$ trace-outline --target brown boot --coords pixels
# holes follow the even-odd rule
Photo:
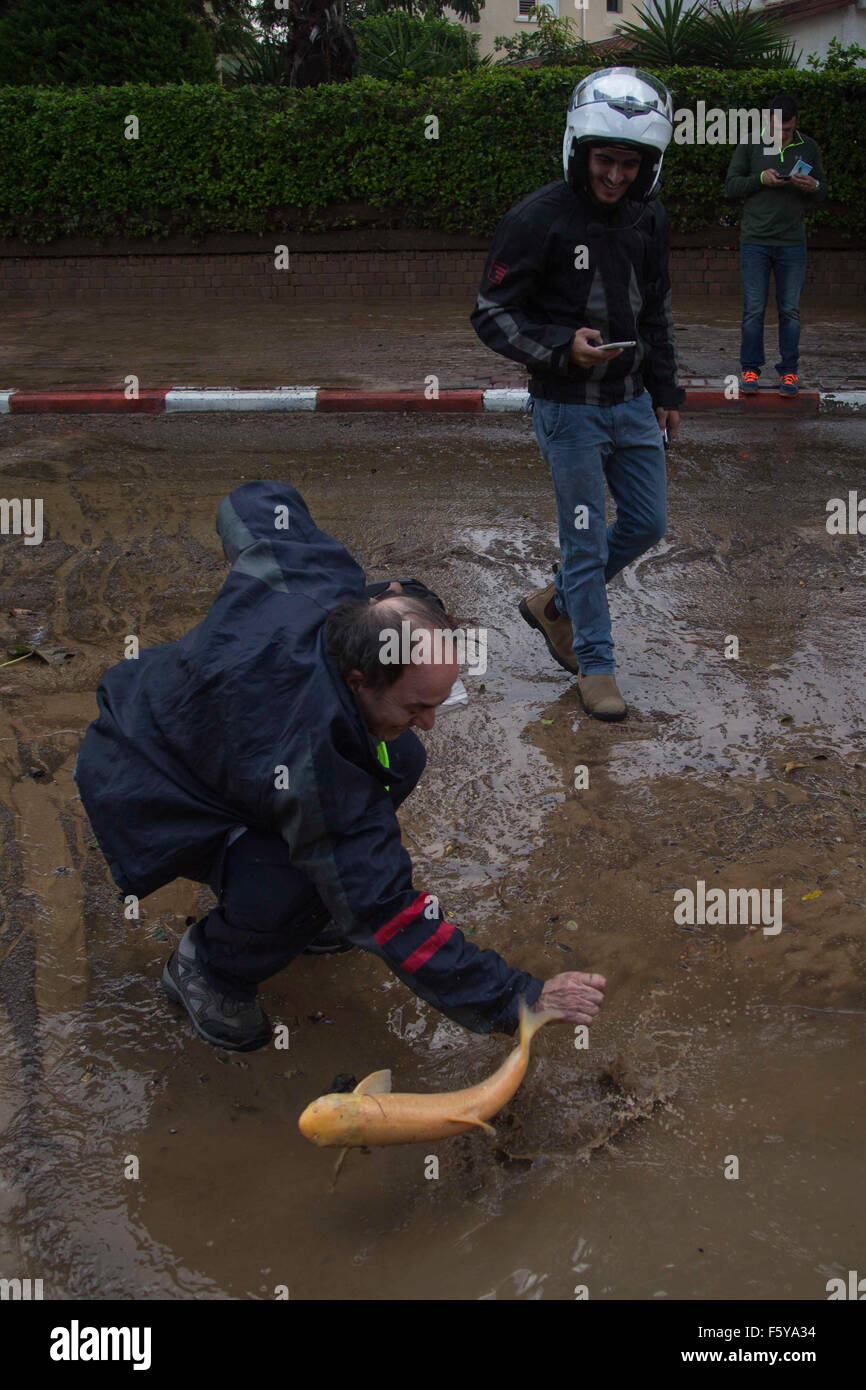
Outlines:
[[[569,618],[558,613],[555,617],[549,616],[547,610],[553,603],[555,592],[555,583],[551,583],[547,588],[532,594],[519,603],[520,614],[531,627],[541,632],[551,655],[558,664],[572,674],[578,674],[578,665],[573,646],[573,628]]]
[[[578,675],[578,687],[582,702],[587,713],[596,718],[607,721],[618,721],[625,717],[628,708],[618,689],[613,673],[591,673],[586,675]]]

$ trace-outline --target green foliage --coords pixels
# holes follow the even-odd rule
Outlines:
[[[538,57],[546,64],[578,63],[589,68],[605,65],[606,61],[591,45],[580,38],[576,23],[568,17],[555,17],[547,4],[540,7],[536,6],[530,11],[530,18],[536,21],[532,30],[511,36],[497,36],[494,40],[494,51],[503,52],[506,56],[500,61],[505,63]]]
[[[354,26],[357,20],[378,15],[389,14],[400,11],[422,18],[451,18],[456,14],[461,20],[478,22],[486,0],[347,0],[350,23]],[[273,0],[265,0],[265,4],[273,4]],[[445,15],[446,7],[449,13]]]
[[[617,27],[616,33],[632,39],[634,46],[628,58],[641,66],[689,66],[696,61],[698,49],[697,31],[701,17],[701,5],[689,0],[647,0],[647,7],[641,14],[639,22],[625,23]]]
[[[818,71],[848,72],[857,69],[859,64],[866,59],[866,47],[853,43],[844,47],[834,35],[829,41],[827,55],[823,59],[817,52],[810,54],[807,60],[808,66]]]
[[[583,68],[516,69],[499,66],[411,84],[360,77],[350,82],[309,88],[129,85],[83,89],[0,88],[0,145],[4,152],[4,177],[0,183],[0,234],[38,243],[66,235],[152,237],[178,231],[193,237],[220,231],[322,230],[357,225],[357,204],[376,210],[379,226],[429,227],[487,235],[507,208],[534,189],[561,176],[561,143],[568,100]],[[788,90],[799,99],[803,129],[821,145],[833,201],[816,210],[814,222],[856,237],[866,235],[866,143],[851,141],[851,114],[866,105],[866,72],[726,72],[691,68],[657,71],[673,92],[675,108],[762,108],[775,90]],[[687,231],[736,219],[741,205],[724,199],[723,184],[731,147],[671,144],[665,159],[661,193],[675,229]],[[132,111],[140,118],[140,139],[124,140],[124,118]],[[424,138],[430,113],[438,116],[439,139]]]
[[[217,54],[231,53],[251,32],[256,13],[256,0],[186,0],[186,9],[202,23],[210,35],[213,48]]]
[[[356,74],[388,80],[403,80],[440,76],[469,69],[479,63],[476,53],[477,36],[470,36],[464,27],[441,19],[425,19],[413,16],[401,10],[394,10],[387,14],[372,16],[354,23],[354,32],[359,52]]]
[[[795,68],[801,55],[794,42],[786,39],[784,30],[779,21],[769,19],[760,11],[753,11],[749,0],[744,7],[713,9],[705,8],[699,27],[699,64],[740,71],[757,68]]]
[[[90,84],[208,82],[217,80],[213,47],[203,24],[190,14],[186,0],[138,0],[129,4],[119,4],[114,0],[15,0],[0,23],[0,84],[57,86]]]
[[[233,87],[246,84],[282,86],[289,86],[294,55],[294,43],[283,35],[264,33],[246,35],[236,41],[231,58],[232,68],[227,68],[224,79],[227,86]]]
[[[630,59],[641,66],[704,66],[737,71],[758,68],[795,68],[799,55],[796,46],[785,38],[784,30],[779,22],[751,9],[751,0],[744,5],[735,0],[730,8],[711,8],[701,0],[645,0],[646,6],[638,21],[621,24],[616,32],[634,41]]]

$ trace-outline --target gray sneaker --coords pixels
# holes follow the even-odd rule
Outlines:
[[[162,986],[171,1000],[185,1007],[199,1036],[210,1044],[227,1050],[248,1051],[266,1046],[272,1038],[272,1027],[266,1014],[255,1000],[235,1000],[221,994],[209,984],[197,966],[195,952],[188,929],[163,969]]]

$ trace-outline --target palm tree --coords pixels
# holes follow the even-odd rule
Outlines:
[[[633,46],[630,56],[636,62],[650,67],[667,66],[707,66],[725,70],[795,66],[799,56],[796,46],[786,38],[779,22],[751,9],[751,0],[744,5],[736,0],[728,7],[718,4],[712,6],[700,0],[645,0],[646,6],[638,21],[619,25],[618,33],[632,40]]]
[[[703,53],[702,65],[736,70],[763,67],[783,68],[796,66],[800,54],[793,42],[786,40],[778,22],[751,10],[751,0],[742,7],[735,0],[732,8],[717,7],[705,9],[700,28]]]
[[[648,67],[689,66],[696,64],[699,43],[698,34],[703,6],[693,0],[677,0],[645,0],[646,7],[637,22],[625,23],[618,27],[617,33],[634,41],[630,58]]]

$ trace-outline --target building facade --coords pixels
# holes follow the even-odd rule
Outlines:
[[[836,38],[843,48],[856,43],[866,48],[866,0],[775,0],[761,5],[761,0],[756,0],[766,15],[778,19],[783,27],[786,35],[801,51],[799,66],[806,67],[809,56],[815,52],[822,58],[826,57],[830,40]]]
[[[582,4],[575,0],[544,0],[550,10],[559,17],[571,19],[575,25],[577,37],[592,42],[612,38],[618,24],[638,18],[642,6],[631,0],[583,0]],[[479,55],[494,53],[494,39],[498,36],[512,37],[532,30],[537,22],[529,16],[536,0],[486,0],[479,23],[465,23],[468,31],[479,35]],[[446,10],[446,18],[457,20],[457,16]]]

